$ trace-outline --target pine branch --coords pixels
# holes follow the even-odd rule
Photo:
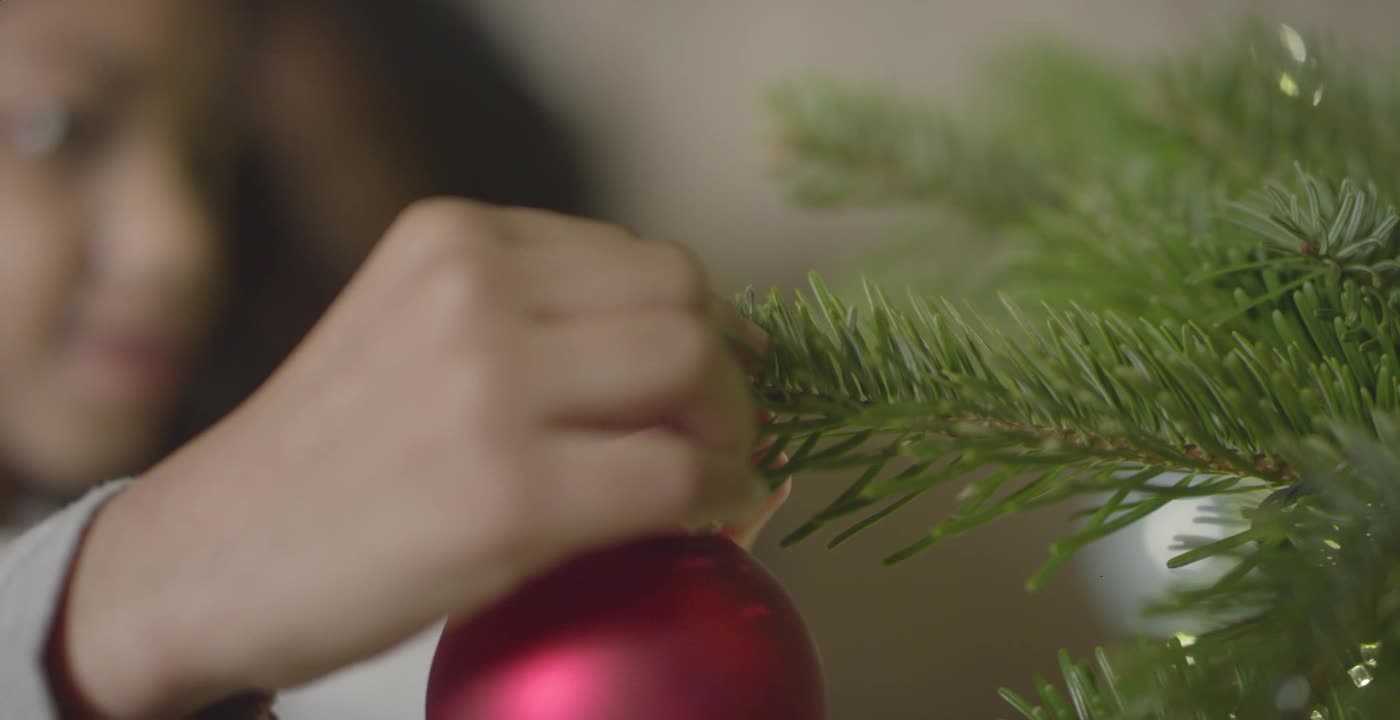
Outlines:
[[[795,543],[835,520],[872,512],[832,542],[840,543],[937,486],[987,472],[986,478],[969,485],[954,514],[887,560],[896,563],[940,540],[1012,513],[1096,494],[1151,491],[1164,498],[1154,507],[1116,508],[1051,553],[1056,564],[1089,539],[1100,537],[1126,512],[1145,514],[1173,500],[1266,485],[1285,488],[1297,479],[1291,464],[1281,457],[1279,437],[1326,433],[1319,418],[1348,416],[1368,425],[1375,411],[1396,409],[1398,392],[1354,403],[1358,389],[1347,373],[1326,373],[1335,365],[1310,363],[1296,349],[1277,350],[1236,337],[1231,347],[1218,347],[1207,333],[1189,324],[1129,322],[1108,313],[1051,313],[1040,328],[1024,318],[1014,339],[981,322],[966,320],[954,307],[911,296],[912,316],[892,308],[878,288],[867,285],[867,317],[835,298],[814,275],[812,301],[800,294],[791,305],[776,294],[760,305],[750,293],[738,299],[739,311],[768,330],[774,347],[755,383],[761,404],[780,419],[768,428],[777,436],[767,461],[785,450],[792,459],[773,475],[840,469],[864,471],[857,482],[786,540]],[[1186,472],[1191,482],[1168,493],[1153,489],[1161,475]],[[913,464],[896,473],[895,460]]]
[[[1378,59],[1339,52],[1333,44],[1309,37],[1288,25],[1250,21],[1188,58],[1157,65],[1143,95],[1145,104],[1201,158],[1213,158],[1236,188],[1285,171],[1299,161],[1330,176],[1366,176],[1395,191],[1396,160],[1400,158],[1400,137],[1386,120],[1396,108],[1397,89],[1390,74],[1375,71]]]
[[[805,205],[826,207],[857,204],[905,204],[949,200],[988,221],[1016,213],[1018,208],[1050,198],[1050,193],[1035,167],[1019,154],[975,138],[940,110],[874,90],[842,86],[827,78],[813,77],[776,87],[768,97],[780,154],[777,169],[797,201]]]
[[[1259,717],[1390,718],[1400,689],[1400,659],[1391,640],[1400,623],[1400,487],[1400,427],[1387,418],[1377,436],[1368,429],[1348,428],[1338,432],[1339,444],[1305,441],[1295,450],[1306,483],[1316,490],[1305,499],[1267,502],[1251,514],[1250,551],[1239,560],[1236,569],[1205,590],[1180,594],[1172,610],[1208,610],[1217,616],[1246,617],[1200,637],[1185,636],[1123,649],[1112,659],[1103,649],[1096,654],[1096,667],[1072,663],[1062,652],[1061,667],[1073,708],[1058,689],[1038,680],[1039,705],[1005,689],[1002,694],[1025,718],[1062,717],[1084,720],[1138,720],[1195,717]]]
[[[851,521],[828,544],[844,543],[940,485],[961,484],[954,510],[886,560],[896,563],[939,542],[1015,513],[1088,500],[1028,586],[1035,587],[1071,553],[1182,498],[1273,491],[1244,517],[1247,529],[1224,538],[1189,541],[1170,566],[1220,558],[1233,568],[1205,587],[1180,589],[1156,605],[1157,612],[1188,612],[1219,621],[1211,633],[1100,653],[1093,667],[1060,658],[1065,691],[1037,678],[1038,705],[1007,691],[1004,695],[1025,718],[1103,719],[1307,717],[1328,720],[1389,718],[1400,689],[1400,527],[1400,430],[1400,236],[1393,194],[1400,191],[1400,82],[1369,59],[1347,58],[1283,25],[1247,27],[1213,49],[1151,68],[1122,70],[1072,52],[1039,45],[1005,63],[988,87],[999,93],[994,113],[968,123],[935,106],[824,82],[789,85],[774,96],[792,188],[809,204],[948,204],[1018,252],[1003,277],[1010,299],[992,322],[963,307],[910,294],[907,311],[896,311],[878,287],[866,283],[863,307],[849,306],[813,278],[812,297],[740,297],[740,310],[768,330],[775,346],[754,386],[762,404],[777,415],[778,442],[763,463],[771,475],[853,469],[858,478],[784,542],[799,542],[837,521]],[[783,450],[793,459],[781,472],[770,465]]]
[[[1302,165],[1323,176],[1358,178],[1387,192],[1400,190],[1400,143],[1387,114],[1400,109],[1400,86],[1383,73],[1364,73],[1376,60],[1340,54],[1286,26],[1247,24],[1186,58],[1121,71],[1093,57],[1045,44],[1030,46],[985,75],[988,98],[979,112],[955,113],[936,105],[821,79],[790,83],[774,92],[771,106],[785,158],[783,176],[800,202],[819,204],[948,203],[980,222],[986,235],[1012,235],[1021,255],[1002,285],[1024,299],[1079,302],[1158,316],[1205,319],[1179,290],[1178,264],[1204,260],[1185,272],[1224,266],[1222,254],[1246,251],[1237,235],[1217,225],[1224,200]]]
[[[1297,167],[1301,196],[1276,181],[1257,194],[1257,202],[1236,204],[1236,222],[1250,229],[1266,243],[1263,251],[1285,256],[1289,261],[1272,263],[1275,268],[1317,268],[1357,282],[1358,287],[1386,305],[1400,305],[1400,233],[1395,232],[1400,221],[1393,205],[1381,201],[1374,183],[1361,187],[1349,180],[1344,180],[1336,187],[1327,186]]]

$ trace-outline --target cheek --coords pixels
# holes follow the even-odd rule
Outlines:
[[[55,348],[67,312],[82,275],[85,255],[82,241],[81,208],[75,193],[65,192],[35,172],[21,173],[0,159],[0,387],[13,385],[15,381],[30,382],[35,378],[17,378],[13,375],[39,372]]]
[[[45,477],[56,459],[80,455],[71,441],[83,433],[72,421],[73,413],[58,372],[60,342],[71,303],[83,273],[82,210],[80,202],[34,171],[17,172],[6,160],[0,158],[0,457],[7,469],[30,478]],[[69,488],[48,488],[65,492]]]

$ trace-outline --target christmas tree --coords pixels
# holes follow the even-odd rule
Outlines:
[[[1077,550],[1178,501],[1238,499],[1221,537],[1185,539],[1172,568],[1214,558],[1230,568],[1204,584],[1179,588],[1147,610],[1206,619],[1212,629],[1105,648],[1091,658],[1061,657],[1062,679],[1036,681],[1037,698],[1004,691],[1011,713],[1034,719],[1242,718],[1383,719],[1400,706],[1400,310],[1400,235],[1394,203],[1400,190],[1400,81],[1390,59],[1347,54],[1285,25],[1251,24],[1188,55],[1147,67],[1115,67],[1049,42],[1033,45],[989,69],[987,107],[960,113],[857,85],[810,77],[776,89],[772,97],[786,181],[797,201],[811,206],[885,205],[956,212],[968,237],[1001,251],[984,293],[966,288],[965,298],[943,299],[966,268],[941,269],[909,243],[895,257],[910,291],[894,293],[879,279],[849,290],[829,290],[814,275],[810,293],[740,296],[740,310],[771,332],[773,349],[754,384],[761,405],[777,417],[764,466],[772,477],[852,470],[858,479],[782,542],[789,544],[824,535],[831,546],[846,542],[936,486],[962,484],[956,509],[887,557],[891,565],[1012,513],[1063,504],[1072,522],[1027,584],[1033,589]],[[771,465],[784,450],[791,459],[781,471]]]

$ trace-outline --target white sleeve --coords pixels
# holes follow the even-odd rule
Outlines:
[[[43,663],[44,652],[57,604],[65,585],[73,556],[93,514],[108,499],[127,485],[130,481],[115,481],[100,486],[0,547],[0,703],[4,716],[29,720],[56,720],[57,715]]]

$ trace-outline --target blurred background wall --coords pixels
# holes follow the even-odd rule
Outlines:
[[[1329,31],[1346,44],[1381,46],[1400,19],[1400,4],[1390,0],[978,0],[456,0],[477,6],[551,102],[570,116],[587,144],[605,200],[604,214],[650,235],[686,242],[706,260],[722,290],[802,286],[807,269],[838,275],[888,231],[892,219],[871,213],[806,213],[792,209],[766,174],[769,153],[760,101],[770,85],[813,69],[955,101],[987,54],[1030,33],[1050,33],[1125,59],[1171,51],[1247,13]],[[805,477],[757,551],[797,598],[816,635],[827,667],[833,720],[943,718],[974,720],[1012,716],[994,692],[1003,683],[1023,691],[1035,672],[1051,675],[1060,646],[1081,654],[1122,629],[1104,609],[1154,573],[1161,560],[1139,551],[1131,535],[1083,560],[1034,596],[1021,583],[1045,556],[1046,543],[1063,529],[1063,510],[1008,521],[940,547],[893,569],[880,568],[879,557],[919,535],[950,498],[933,496],[838,550],[826,551],[821,536],[791,549],[777,549],[774,541],[840,489],[848,477]],[[978,249],[949,243],[937,251],[964,256]]]

